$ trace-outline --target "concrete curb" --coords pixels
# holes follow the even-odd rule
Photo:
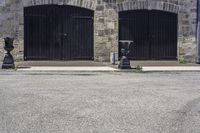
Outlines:
[[[143,67],[143,71],[146,72],[165,72],[170,71],[168,72],[179,71],[185,71],[183,72],[192,71],[200,71],[200,67],[198,66],[183,66],[185,67],[179,66],[172,66],[174,67],[168,66],[164,66],[166,67]]]
[[[15,70],[18,72],[142,72],[140,73],[145,72],[200,72],[200,67],[196,66],[186,66],[182,67],[178,66],[173,66],[157,67],[158,66],[152,67],[141,67],[144,69],[141,71],[134,69],[122,70],[115,67],[108,66],[106,67],[35,67],[19,68]],[[5,71],[10,71],[8,70],[1,70],[2,72]]]
[[[21,72],[20,71],[26,72],[24,71],[33,71],[31,72],[38,71],[46,71],[44,72],[48,71],[59,72],[64,72],[62,71],[67,72],[111,72],[118,71],[120,70],[110,67],[32,67],[28,68],[19,68],[17,71]]]

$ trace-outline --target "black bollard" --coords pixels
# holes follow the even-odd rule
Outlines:
[[[121,57],[120,62],[118,68],[123,69],[131,69],[130,61],[127,56],[128,56],[128,55],[130,51],[129,52],[130,44],[134,42],[132,41],[126,40],[122,40],[120,41],[121,45]]]
[[[2,69],[14,69],[15,67],[14,61],[13,57],[10,53],[14,48],[13,44],[14,38],[12,38],[6,37],[5,39],[4,37],[5,44],[4,48],[6,52],[4,58],[3,62]]]

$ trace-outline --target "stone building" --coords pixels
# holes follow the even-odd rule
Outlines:
[[[111,51],[120,54],[119,40],[133,40],[135,45],[131,48],[134,52],[130,55],[134,59],[176,59],[183,58],[191,62],[195,62],[197,57],[197,43],[196,38],[197,16],[197,0],[0,0],[0,59],[2,62],[3,56],[3,38],[8,36],[15,38],[14,44],[15,48],[13,52],[14,57],[16,61],[41,59],[46,60],[59,60],[90,59],[96,61],[109,61]]]

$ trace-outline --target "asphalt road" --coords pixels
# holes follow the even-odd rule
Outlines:
[[[0,133],[200,133],[200,73],[195,72],[165,73],[125,73],[120,72],[100,73],[89,72],[79,73],[74,73],[70,72],[66,73],[36,73],[8,72],[0,71]]]

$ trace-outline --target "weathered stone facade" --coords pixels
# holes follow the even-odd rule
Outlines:
[[[1,39],[0,44],[0,61],[3,57],[3,38],[7,36],[15,37],[15,49],[13,52],[15,60],[23,60],[24,48],[24,36],[23,7],[31,6],[35,5],[52,4],[65,5],[69,5],[87,8],[93,10],[94,10],[94,49],[95,61],[109,61],[110,52],[118,52],[118,11],[135,10],[146,9],[151,10],[153,9],[171,12],[178,14],[178,42],[177,40],[178,48],[178,58],[183,57],[189,61],[194,62],[197,56],[196,30],[197,18],[197,0],[0,0],[0,35]]]

